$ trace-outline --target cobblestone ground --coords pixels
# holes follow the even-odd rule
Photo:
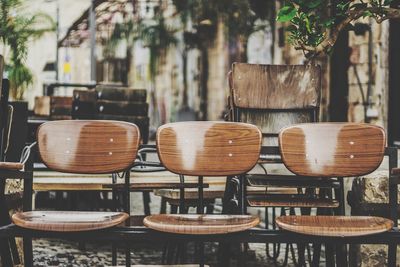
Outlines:
[[[38,239],[34,241],[34,266],[40,267],[49,266],[72,267],[97,266],[111,266],[111,250],[110,246],[103,244],[95,244],[87,243],[84,245],[62,240]],[[131,265],[142,264],[157,264],[161,263],[163,247],[159,247],[155,248],[141,245],[141,247],[134,247],[131,251]],[[250,244],[250,249],[246,261],[245,266],[276,266],[275,262],[266,258],[265,244]],[[217,261],[217,244],[207,244],[205,250],[207,264],[211,266],[218,266]],[[187,263],[191,263],[195,262],[194,255],[194,245],[190,244],[184,248],[187,248]],[[125,265],[125,255],[123,251],[119,251],[118,256],[118,265]],[[237,259],[233,258],[231,261],[231,266],[240,266]],[[284,259],[281,254],[278,262],[280,267]],[[290,260],[289,266],[294,266]],[[285,252],[282,249],[282,255]],[[233,255],[238,253],[232,253],[231,256]]]

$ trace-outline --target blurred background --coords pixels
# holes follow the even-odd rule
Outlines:
[[[45,13],[48,20],[43,19],[52,30],[48,31],[43,30],[38,38],[30,38],[26,52],[26,65],[32,72],[32,79],[15,94],[15,98],[28,101],[30,110],[34,110],[35,98],[46,94],[46,85],[56,81],[67,83],[98,83],[123,85],[138,89],[147,89],[151,130],[164,123],[185,118],[207,120],[221,119],[225,110],[228,95],[227,74],[233,62],[244,62],[266,64],[306,64],[306,58],[301,50],[296,50],[288,41],[288,23],[277,22],[276,17],[284,1],[258,0],[226,0],[216,1],[194,0],[81,0],[77,1],[63,0],[32,0],[21,2],[17,9],[10,9],[8,18],[28,16]],[[398,50],[400,28],[398,21],[392,20],[377,24],[372,18],[366,17],[357,20],[357,28],[340,34],[332,53],[319,55],[312,63],[322,65],[322,96],[320,118],[324,121],[335,121],[372,122],[387,128],[391,144],[400,139],[400,129],[397,122],[400,118],[400,107],[395,101],[398,96],[398,63],[400,58]],[[71,96],[73,89],[65,87],[57,87],[53,94],[57,96]],[[10,52],[8,47],[3,48],[6,59]],[[9,3],[16,0],[2,0]]]

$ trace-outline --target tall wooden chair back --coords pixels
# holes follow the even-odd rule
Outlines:
[[[138,127],[134,124],[117,121],[66,120],[64,121],[53,121],[42,124],[39,128],[37,134],[38,146],[39,154],[45,165],[51,169],[62,172],[73,173],[98,174],[125,171],[132,166],[136,158],[140,139],[140,133]]]
[[[281,131],[279,135],[279,142],[283,162],[288,169],[297,175],[321,177],[347,177],[364,175],[372,172],[377,169],[383,160],[386,142],[385,133],[381,127],[367,124],[351,123],[312,123],[308,124],[301,124],[289,127]]]
[[[222,122],[211,122],[187,122],[171,123],[160,127],[157,132],[157,145],[159,157],[164,166],[172,172],[184,175],[205,176],[222,176],[242,174],[252,169],[257,162],[259,156],[261,144],[261,132],[256,126],[242,123]]]
[[[234,108],[233,115],[235,121],[249,123],[256,125],[261,129],[263,136],[263,145],[268,146],[277,146],[278,142],[277,138],[279,131],[283,128],[294,124],[318,121],[318,117],[320,102],[321,80],[321,71],[319,66],[307,65],[265,65],[241,63],[233,63],[232,70],[229,75],[229,81],[231,98],[231,102]]]

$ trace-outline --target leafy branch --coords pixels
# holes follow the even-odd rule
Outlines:
[[[371,17],[379,24],[388,19],[400,19],[400,8],[391,7],[393,0],[347,1],[338,1],[334,7],[329,1],[321,0],[314,0],[310,1],[300,0],[290,0],[279,10],[277,20],[281,22],[289,22],[289,42],[294,45],[296,49],[304,50],[306,57],[311,58],[322,53],[329,53],[337,40],[340,32],[344,30],[352,27],[352,23],[361,18]]]

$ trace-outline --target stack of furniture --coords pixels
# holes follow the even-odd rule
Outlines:
[[[321,85],[321,71],[319,66],[309,65],[265,65],[241,63],[234,63],[229,74],[229,84],[230,90],[229,105],[230,111],[227,117],[232,121],[249,123],[257,126],[261,129],[263,136],[263,150],[260,155],[259,164],[266,173],[248,174],[242,184],[240,207],[242,212],[246,213],[246,206],[265,208],[265,215],[266,227],[275,227],[276,208],[283,215],[287,213],[294,214],[296,208],[301,208],[302,214],[310,214],[312,208],[318,209],[317,213],[331,213],[334,208],[337,214],[343,214],[344,198],[342,188],[343,184],[335,178],[320,181],[304,177],[302,181],[290,174],[272,174],[268,169],[268,164],[278,164],[282,163],[278,147],[278,135],[280,130],[293,124],[314,122],[318,121],[319,113]],[[280,252],[280,244],[273,244],[271,256],[267,250],[268,256],[276,260]],[[300,264],[304,264],[304,247],[298,246]],[[291,249],[293,258],[295,259],[291,245],[286,245],[286,256]],[[247,190],[247,186],[262,189],[263,193],[252,190]],[[336,193],[335,198],[331,198],[333,188]],[[232,183],[238,180],[233,178]]]
[[[147,91],[143,89],[135,89],[120,87],[112,87],[101,85],[92,90],[74,90],[73,94],[72,113],[72,119],[88,119],[109,120],[113,120],[129,122],[136,124],[140,128],[142,139],[142,143],[146,144],[148,142],[149,130],[148,103],[146,103]]]

